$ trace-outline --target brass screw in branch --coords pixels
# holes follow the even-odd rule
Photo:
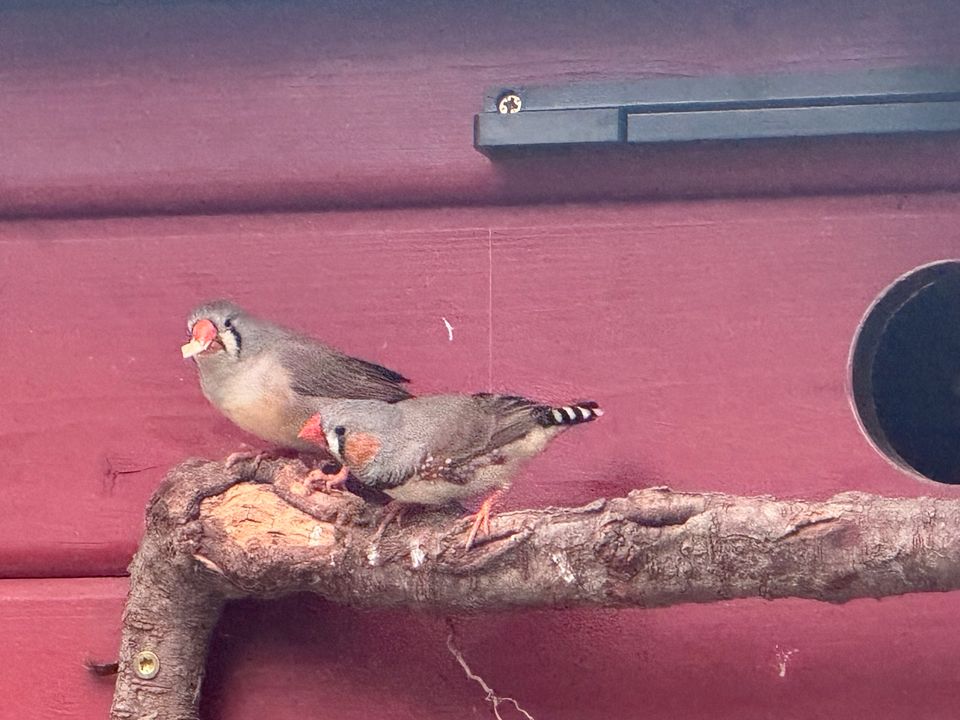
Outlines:
[[[134,670],[137,676],[142,679],[152,679],[158,674],[160,667],[160,661],[158,656],[153,651],[145,650],[138,653],[134,660]]]
[[[500,114],[513,114],[519,112],[522,106],[522,101],[519,95],[514,92],[509,92],[502,95],[497,102],[497,109]]]

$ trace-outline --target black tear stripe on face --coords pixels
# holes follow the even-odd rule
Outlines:
[[[334,430],[336,437],[337,446],[336,453],[338,456],[343,457],[343,449],[345,433],[346,432],[345,427],[341,426],[336,426]]]
[[[232,318],[227,317],[224,321],[224,329],[232,335],[234,339],[236,347],[236,355],[238,359],[241,353],[242,345],[242,340],[240,334],[236,328],[234,327]]]

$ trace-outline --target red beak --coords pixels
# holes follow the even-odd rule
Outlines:
[[[209,319],[204,318],[197,321],[192,328],[192,339],[181,347],[182,357],[187,358],[192,357],[206,350],[216,338],[218,334],[216,327]]]

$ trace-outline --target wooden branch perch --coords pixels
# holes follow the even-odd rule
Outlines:
[[[220,463],[193,460],[173,470],[150,502],[144,539],[131,566],[131,586],[126,608],[112,719],[192,720],[197,717],[199,692],[209,639],[226,599],[310,591],[340,603],[475,611],[519,607],[651,607],[745,597],[801,597],[833,602],[925,591],[960,589],[960,501],[886,498],[849,492],[822,502],[783,501],[712,494],[678,493],[662,488],[633,491],[626,498],[600,499],[582,507],[504,513],[493,518],[491,535],[467,552],[462,545],[468,523],[446,512],[424,512],[401,529],[392,525],[378,543],[371,542],[380,510],[349,494],[308,492],[302,482],[307,469],[296,459],[261,463],[249,477],[231,476]]]

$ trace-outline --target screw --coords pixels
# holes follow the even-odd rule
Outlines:
[[[500,114],[513,114],[519,112],[522,106],[522,101],[519,95],[514,92],[507,92],[500,96],[497,102],[497,109]]]
[[[160,661],[158,656],[153,651],[145,650],[137,654],[134,661],[134,671],[139,678],[150,680],[158,674],[160,667]]]

